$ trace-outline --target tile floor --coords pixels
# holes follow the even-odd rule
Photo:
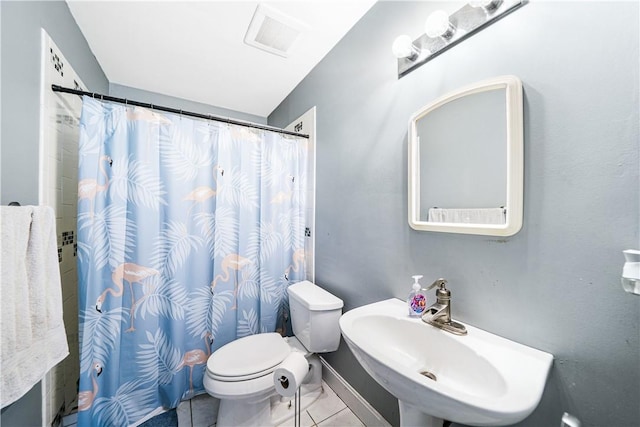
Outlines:
[[[365,427],[364,425],[326,383],[323,380],[323,392],[318,399],[303,412],[301,418],[301,427]],[[178,427],[214,427],[218,408],[218,401],[208,395],[204,394],[195,397],[189,401],[182,402],[177,409],[178,421]],[[77,414],[72,414],[63,418],[63,427],[76,427]],[[277,427],[294,427],[294,419],[292,418]]]
[[[326,383],[323,381],[323,392],[319,398],[302,413],[301,420],[301,427],[365,427],[364,425]],[[217,412],[217,401],[208,395],[200,395],[188,401],[182,402],[178,408],[178,427],[210,427],[215,426],[215,419]],[[294,427],[294,419],[292,418],[277,427]]]

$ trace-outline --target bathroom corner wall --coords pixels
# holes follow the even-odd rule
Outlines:
[[[205,114],[209,114],[220,117],[228,117],[240,120],[262,124],[267,124],[267,118],[265,117],[214,106],[167,95],[113,83],[109,83],[109,95],[116,97],[134,100],[141,102],[170,107],[176,109],[180,109]]]
[[[62,288],[63,314],[69,354],[65,359],[47,373],[42,382],[43,390],[43,417],[45,425],[59,425],[63,416],[75,410],[78,405],[79,359],[78,306],[78,284],[76,251],[77,219],[78,157],[79,123],[82,107],[82,100],[77,96],[53,92],[50,88],[52,84],[85,90],[84,84],[60,49],[43,29],[42,34],[42,81],[41,130],[39,204],[53,207],[56,214],[56,225],[58,244],[58,257]]]
[[[450,4],[431,2],[378,2],[292,92],[269,117],[270,125],[283,126],[315,104],[317,112],[316,282],[344,300],[346,310],[389,297],[406,298],[413,274],[425,274],[425,280],[447,277],[453,296],[453,316],[463,322],[553,354],[555,360],[543,398],[535,413],[518,425],[534,427],[559,425],[564,410],[577,416],[585,427],[640,425],[640,299],[624,292],[621,287],[622,251],[640,244],[639,107],[640,57],[639,2],[547,2],[534,0],[400,79],[391,49],[392,41],[400,34],[420,35],[427,15],[433,10],[451,8]],[[524,228],[516,235],[506,238],[413,231],[407,223],[407,122],[412,113],[441,95],[470,83],[505,74],[517,75],[524,84],[525,148]],[[393,425],[398,425],[397,401],[366,375],[344,343],[337,352],[326,355],[326,360]]]
[[[4,205],[16,200],[24,205],[39,205],[39,153],[41,90],[41,29],[45,30],[57,43],[89,90],[104,93],[108,91],[108,81],[88,46],[64,1],[4,1],[0,2],[1,82],[1,132],[0,203]],[[55,385],[64,383],[66,376],[75,391],[75,385],[71,379],[72,371],[59,364],[57,374],[52,373],[44,389],[38,384],[20,400],[2,410],[0,422],[8,426],[22,426],[51,425],[43,420],[47,406],[55,408],[69,391]],[[77,310],[73,311],[75,297],[71,290],[75,289],[73,267],[75,260],[69,232],[75,228],[73,201],[74,195],[65,191],[57,201],[48,203],[56,209],[58,235],[62,258],[61,269],[63,284],[65,325],[69,334],[73,330],[71,317],[77,316]],[[69,165],[74,163],[73,148],[61,145],[47,155],[51,160],[60,161],[61,170],[49,169],[49,174],[42,188],[61,189],[63,181],[75,190],[78,186],[72,182],[76,173]]]
[[[316,124],[316,110],[314,106],[294,120],[284,129],[288,131],[301,133],[309,136],[308,141],[307,187],[306,192],[306,202],[305,247],[305,261],[306,279],[315,283],[315,236],[316,232],[315,223],[316,176],[316,144],[315,140]]]
[[[38,203],[38,164],[40,97],[40,32],[43,27],[66,54],[89,90],[104,93],[108,93],[108,81],[76,24],[65,1],[12,1],[2,0],[0,3],[1,11],[1,90],[2,94],[1,105],[2,123],[1,136],[2,146],[0,204],[6,204],[14,199],[24,205]]]

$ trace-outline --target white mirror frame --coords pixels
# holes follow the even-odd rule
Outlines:
[[[414,230],[498,236],[510,236],[515,234],[521,229],[523,220],[523,107],[522,83],[516,76],[501,76],[466,86],[440,97],[415,113],[409,120],[408,157],[408,218],[409,224]],[[420,149],[416,123],[430,112],[447,103],[465,96],[481,92],[505,88],[506,95],[506,142],[507,157],[506,219],[505,224],[438,223],[420,220]]]

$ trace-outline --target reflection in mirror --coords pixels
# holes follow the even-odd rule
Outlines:
[[[417,121],[416,128],[419,140],[420,164],[430,166],[420,170],[420,200],[421,204],[420,221],[459,222],[471,222],[472,217],[476,217],[475,222],[505,223],[501,207],[506,205],[506,102],[503,89],[496,89],[488,91],[475,93],[447,103]],[[486,212],[487,220],[477,218]],[[465,210],[473,211],[465,215]],[[494,216],[494,210],[499,214]]]
[[[522,105],[521,84],[516,77],[506,76],[466,87],[440,98],[419,111],[411,118],[409,136],[409,222],[414,229],[421,230],[509,236],[515,234],[522,226]]]

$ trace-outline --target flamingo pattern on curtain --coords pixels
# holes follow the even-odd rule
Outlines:
[[[182,400],[203,392],[203,376],[209,354],[225,344],[240,337],[282,329],[284,314],[288,308],[286,286],[306,278],[304,252],[308,140],[278,133],[201,120],[84,97],[80,128],[78,227],[80,375],[78,402],[78,424],[86,426],[124,426],[138,423],[159,407],[173,408]]]

